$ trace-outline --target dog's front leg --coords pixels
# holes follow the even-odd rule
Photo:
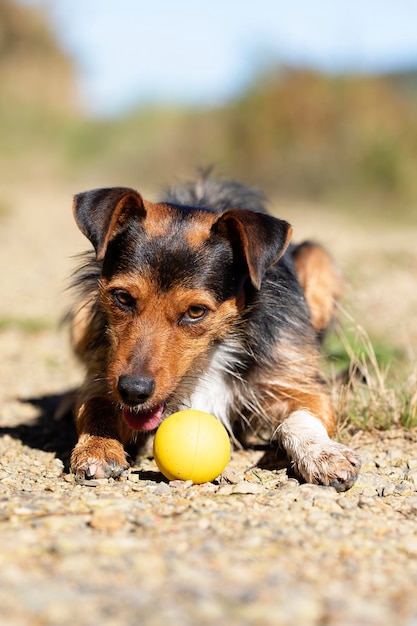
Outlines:
[[[85,402],[81,402],[76,413],[76,420],[79,439],[71,455],[71,469],[78,480],[86,478],[96,478],[119,477],[128,466],[126,455],[122,442],[123,425],[120,418],[116,413],[114,406],[109,402],[98,399],[90,399]]]
[[[313,398],[304,402],[300,407],[293,410],[277,429],[277,433],[281,445],[291,460],[295,473],[308,482],[316,484],[331,486],[340,492],[349,489],[357,479],[361,464],[358,454],[351,448],[335,441],[329,436],[333,434],[334,426],[334,419],[325,397],[317,399]],[[324,408],[322,413],[316,410],[320,405]]]

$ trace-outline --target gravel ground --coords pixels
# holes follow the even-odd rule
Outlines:
[[[51,418],[58,394],[76,385],[81,375],[69,352],[65,333],[52,326],[36,333],[19,323],[4,327],[0,334],[0,622],[9,626],[83,626],[156,625],[179,626],[230,625],[417,626],[417,432],[393,431],[374,435],[360,433],[349,443],[359,450],[364,464],[358,482],[348,493],[340,494],[333,489],[299,484],[284,468],[276,470],[258,468],[262,450],[236,451],[222,478],[212,483],[198,486],[163,480],[151,458],[139,458],[122,481],[95,480],[77,485],[68,471],[68,455],[75,437],[72,422]],[[19,263],[7,273],[3,315],[38,318],[50,311],[64,266],[51,260],[72,247],[71,234],[51,250],[48,229],[55,230],[67,217],[50,221],[51,209],[40,208],[36,215],[42,225],[34,264],[30,276],[27,263]],[[0,233],[0,259],[9,266],[16,227],[31,242],[30,227],[25,225],[24,214],[17,212]],[[37,267],[45,267],[45,250],[49,250],[48,271],[34,274]],[[29,215],[29,205],[21,204]]]
[[[196,626],[208,624],[246,625],[409,625],[417,625],[417,521],[417,432],[393,431],[374,436],[359,433],[351,443],[362,454],[363,468],[357,484],[348,492],[340,495],[334,489],[300,484],[284,469],[272,470],[255,467],[263,455],[261,450],[235,451],[223,477],[213,483],[197,486],[186,483],[164,481],[151,458],[139,458],[121,481],[94,480],[78,485],[67,471],[68,455],[76,435],[71,421],[52,419],[57,392],[76,384],[80,373],[70,357],[63,332],[45,331],[32,334],[11,330],[0,332],[1,367],[0,456],[0,622],[11,626],[126,624]]]

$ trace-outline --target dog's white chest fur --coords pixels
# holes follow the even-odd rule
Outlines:
[[[212,414],[223,423],[226,428],[231,432],[230,409],[235,404],[235,400],[233,392],[233,382],[230,376],[227,372],[228,364],[231,360],[231,356],[228,350],[223,346],[218,346],[213,352],[210,362],[204,373],[200,377],[190,397],[190,407],[194,409],[204,411]]]

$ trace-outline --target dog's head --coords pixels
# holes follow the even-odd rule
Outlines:
[[[149,431],[158,425],[166,404],[175,397],[186,378],[191,385],[203,371],[211,347],[235,331],[244,306],[248,283],[254,290],[259,290],[265,273],[284,253],[291,235],[291,225],[266,214],[234,209],[219,213],[209,209],[147,202],[134,190],[125,187],[94,190],[77,195],[74,201],[74,214],[79,227],[92,243],[102,268],[99,284],[99,300],[107,321],[107,331],[111,346],[111,356],[106,374],[113,399],[124,407],[124,417],[132,428]]]

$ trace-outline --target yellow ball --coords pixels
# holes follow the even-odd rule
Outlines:
[[[220,421],[210,414],[202,411],[189,409],[177,412],[165,419],[159,427],[154,437],[154,458],[161,472],[170,480],[191,480],[197,484],[212,481],[224,470],[230,458],[230,441],[228,433]]]

